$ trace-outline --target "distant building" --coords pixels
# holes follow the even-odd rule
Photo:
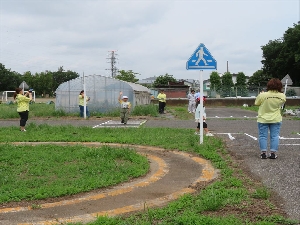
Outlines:
[[[151,77],[140,80],[135,83],[137,83],[143,85],[152,85],[157,78],[156,76],[152,77]]]
[[[189,93],[189,86],[184,84],[184,81],[179,81],[181,82],[169,82],[169,84],[168,85],[164,85],[157,87],[157,90],[159,90],[163,89],[168,99],[169,98],[187,98],[187,94]]]

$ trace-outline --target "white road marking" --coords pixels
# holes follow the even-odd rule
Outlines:
[[[255,140],[257,140],[257,138],[246,133],[243,133],[246,135],[250,137]]]
[[[109,121],[104,122],[98,125],[96,125],[92,128],[95,128],[101,126],[110,122],[111,121],[113,120],[109,120]]]
[[[231,134],[242,134],[240,133],[213,133],[216,134],[228,134],[226,135]]]
[[[300,138],[286,138],[279,136],[279,139],[292,140],[293,139],[300,140]]]
[[[278,144],[281,145],[285,145],[298,146],[299,145],[300,147],[300,144]]]
[[[119,127],[125,128],[123,127],[137,128],[139,127],[147,121],[147,120],[142,121],[132,120],[128,121],[127,124],[123,124],[119,121],[113,120],[109,120],[107,121],[102,123],[94,126],[91,128],[102,128],[106,127],[115,128],[121,128]]]
[[[207,119],[212,119],[216,118],[221,119],[227,119],[231,118],[236,119],[242,119],[246,118],[251,119],[256,119],[256,117],[247,117],[249,116],[239,117],[228,116],[226,117],[216,116],[214,117],[207,117]]]
[[[235,139],[229,132],[228,137],[232,140],[234,140]]]

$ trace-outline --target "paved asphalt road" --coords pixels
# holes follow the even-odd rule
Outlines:
[[[283,207],[291,219],[296,219],[300,220],[300,120],[292,120],[284,118],[280,136],[280,145],[277,160],[261,160],[259,154],[258,142],[257,140],[258,136],[256,118],[257,113],[234,108],[206,108],[208,128],[216,135],[223,138],[226,142],[227,147],[230,153],[235,156],[243,167],[255,177],[262,180],[265,185],[277,193],[279,197]],[[170,117],[163,120],[151,119],[145,122],[144,126],[149,127],[162,127],[185,128],[195,129],[196,123],[192,121],[175,120]],[[45,120],[41,121],[37,120],[33,121],[29,119],[29,122],[34,122],[37,124],[44,123],[48,123],[52,125],[69,124],[80,126],[84,125],[89,126],[112,124],[117,127],[119,122],[115,121],[111,121],[106,124],[103,123],[106,121],[91,120]],[[0,126],[15,126],[19,122],[15,120],[0,120]],[[134,120],[131,125],[136,125]],[[132,122],[130,119],[128,125]]]

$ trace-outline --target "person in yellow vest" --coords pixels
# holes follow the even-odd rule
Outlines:
[[[280,130],[282,123],[281,107],[286,101],[286,97],[284,93],[282,93],[282,84],[280,80],[276,78],[273,78],[267,82],[267,91],[261,93],[256,97],[255,104],[259,106],[257,121],[258,125],[259,145],[260,150],[261,154],[261,159],[266,159],[268,158],[273,159],[277,159],[277,154],[279,143],[279,138]],[[268,133],[270,133],[270,154],[267,156],[268,140]]]
[[[82,90],[79,95],[79,103],[80,113],[80,117],[84,117],[84,96],[85,98],[84,90]],[[90,98],[86,96],[86,116],[89,117],[90,117],[90,113],[87,106],[87,102],[91,99]]]
[[[159,102],[159,112],[160,114],[164,114],[164,109],[166,105],[166,93],[165,95],[164,90],[160,90],[160,92],[157,97],[157,98]]]
[[[26,130],[25,128],[27,120],[28,120],[29,112],[29,104],[32,99],[32,92],[26,92],[25,96],[22,88],[16,88],[15,91],[14,96],[13,96],[15,100],[17,103],[17,111],[20,116],[20,131],[25,132]]]
[[[130,112],[131,107],[131,103],[128,101],[128,97],[127,96],[123,96],[121,100],[121,97],[123,93],[121,91],[118,98],[118,100],[121,106],[120,112],[121,122],[122,123],[125,125],[127,124],[128,119]]]

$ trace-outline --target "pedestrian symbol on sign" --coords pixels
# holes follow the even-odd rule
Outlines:
[[[217,63],[216,61],[205,46],[204,44],[200,44],[198,47],[187,62],[186,67],[187,70],[192,69],[200,70],[207,69],[217,69]]]

